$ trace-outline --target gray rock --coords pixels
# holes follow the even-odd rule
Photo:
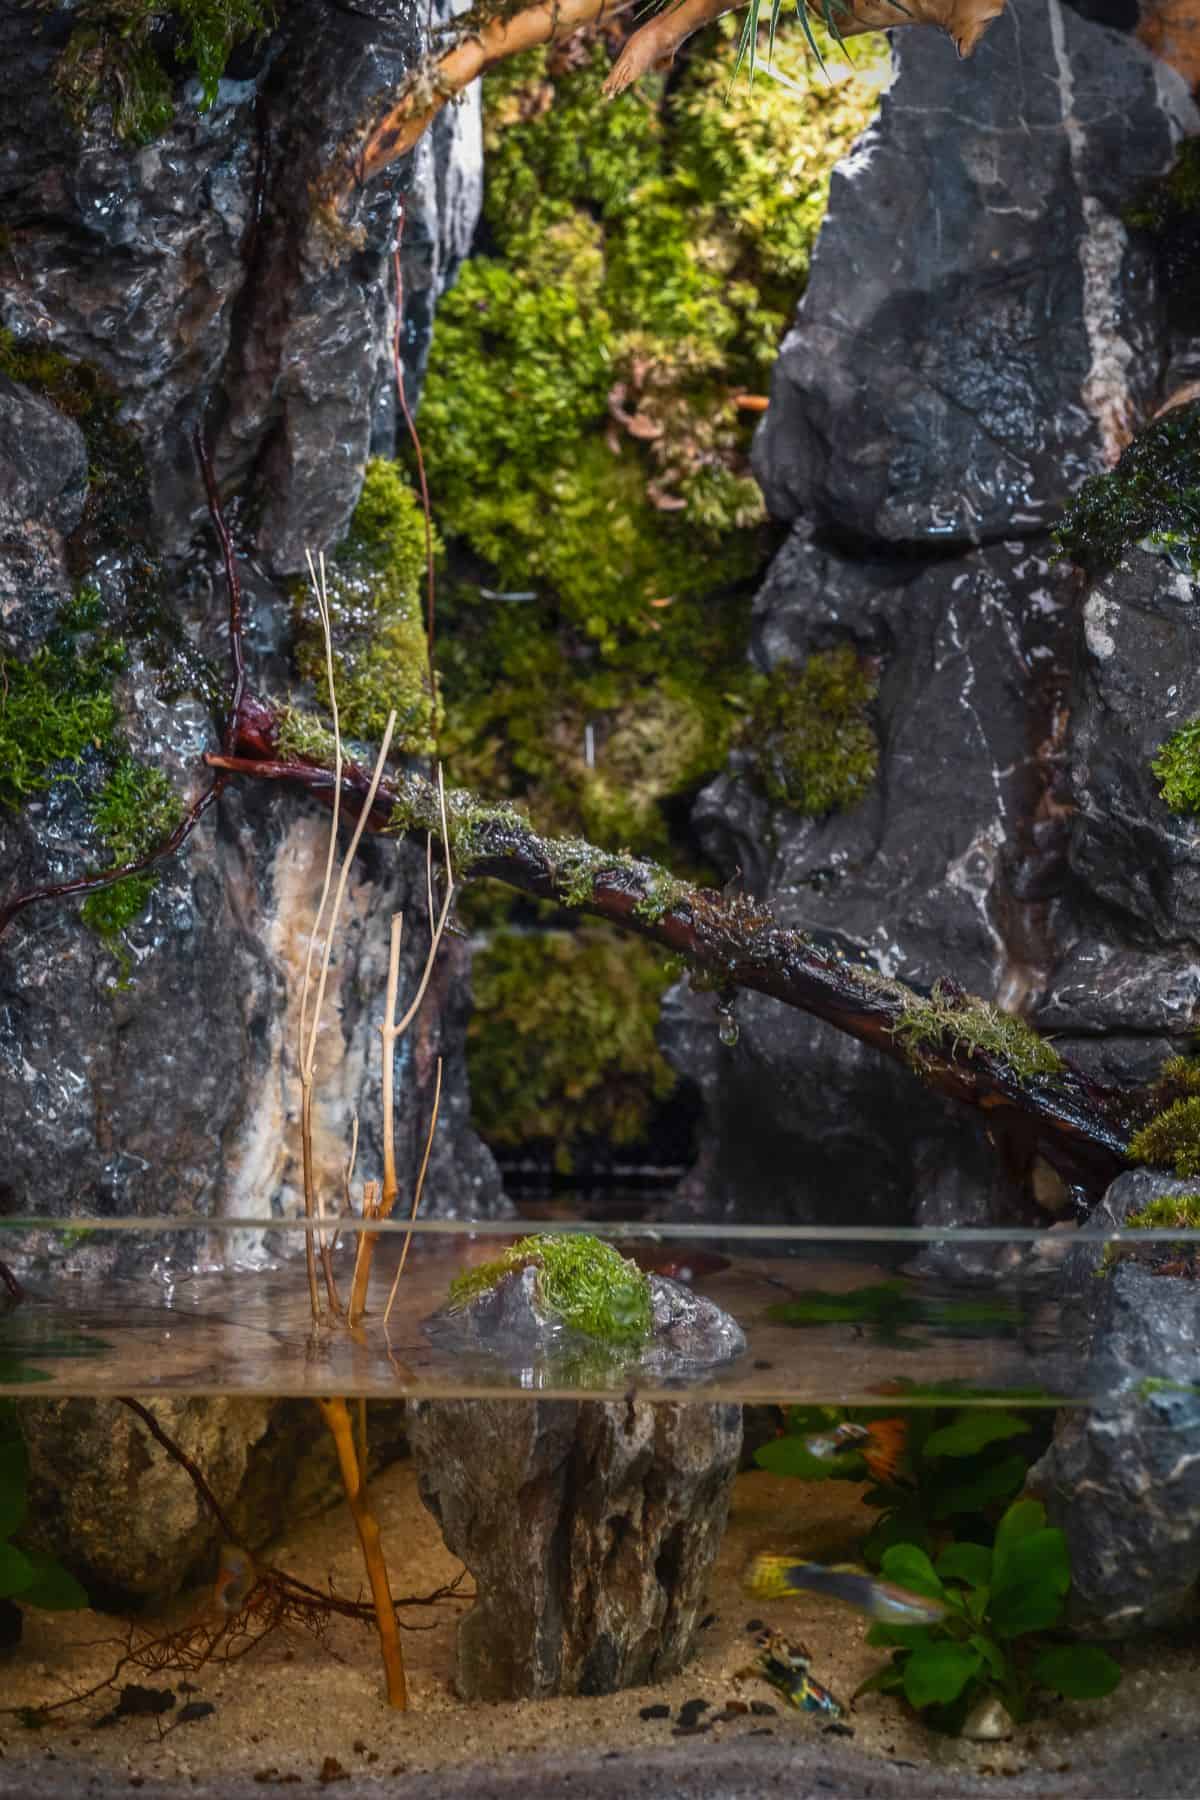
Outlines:
[[[6,532],[31,520],[47,524],[60,533],[70,533],[79,522],[88,483],[86,447],[80,427],[23,386],[0,375],[0,529]]]
[[[425,1503],[439,1520],[448,1546],[476,1577],[477,1603],[458,1625],[456,1684],[463,1698],[488,1700],[600,1693],[665,1678],[687,1660],[727,1514],[741,1443],[741,1408],[731,1405],[648,1404],[631,1398],[620,1403],[546,1401],[431,1401],[410,1406],[409,1435]]]
[[[162,1605],[193,1580],[211,1578],[221,1534],[185,1471],[158,1445],[135,1414],[116,1400],[79,1399],[20,1402],[18,1417],[28,1447],[30,1470],[29,1536],[77,1572],[95,1605]],[[334,1503],[343,1495],[331,1440],[312,1402],[248,1398],[157,1398],[145,1402],[165,1431],[198,1464],[242,1545],[255,1550],[300,1519]],[[368,1408],[368,1444],[371,1468],[383,1467],[403,1450],[403,1408],[398,1402]]]
[[[773,377],[771,405],[757,438],[755,464],[771,512],[787,521],[801,514],[858,541],[947,546],[1046,531],[1083,475],[1102,466],[1152,399],[1165,359],[1164,322],[1148,249],[1130,244],[1119,213],[1139,182],[1169,167],[1177,139],[1197,124],[1184,84],[1139,45],[1080,18],[1054,0],[1013,0],[966,64],[939,32],[899,32],[894,48],[898,74],[872,127],[832,177],[829,207],[803,301]]]
[[[538,1295],[538,1270],[530,1265],[506,1275],[462,1306],[444,1307],[423,1325],[435,1347],[454,1356],[483,1357],[519,1376],[526,1387],[656,1384],[676,1387],[739,1357],[747,1346],[739,1324],[712,1301],[670,1278],[650,1275],[652,1326],[645,1344],[628,1346],[603,1343],[573,1328],[541,1304]]]
[[[1200,1563],[1200,1283],[1154,1274],[1130,1261],[1121,1261],[1105,1280],[1088,1279],[1096,1297],[1085,1378],[1094,1403],[1058,1414],[1053,1444],[1030,1474],[1030,1489],[1045,1500],[1051,1522],[1066,1532],[1072,1570],[1069,1618],[1074,1627],[1102,1636],[1122,1636],[1195,1615]]]

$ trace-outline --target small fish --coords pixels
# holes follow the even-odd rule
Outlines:
[[[239,1611],[258,1581],[258,1574],[253,1560],[245,1550],[237,1546],[225,1545],[221,1548],[214,1592],[218,1605],[230,1615]]]
[[[730,1259],[717,1253],[697,1250],[653,1264],[647,1272],[658,1274],[684,1284],[690,1284],[697,1279],[718,1273],[730,1267]]]
[[[936,1623],[946,1616],[947,1608],[939,1599],[918,1594],[853,1567],[831,1567],[809,1562],[794,1562],[786,1555],[766,1554],[756,1557],[746,1575],[747,1592],[760,1599],[780,1598],[791,1592],[811,1592],[852,1605],[874,1620],[891,1625],[920,1625]]]
[[[538,600],[538,592],[529,590],[511,591],[500,591],[481,586],[478,591],[481,597],[488,600],[510,603],[528,603]]]
[[[804,1439],[804,1447],[811,1455],[824,1461],[851,1450],[859,1451],[873,1479],[877,1481],[888,1481],[894,1477],[906,1443],[907,1425],[903,1418],[890,1418],[863,1424],[848,1421],[836,1427],[831,1434]]]
[[[845,1709],[834,1695],[813,1677],[810,1670],[810,1654],[804,1646],[794,1643],[781,1634],[765,1632],[758,1639],[760,1650],[756,1671],[790,1704],[798,1709],[823,1713],[834,1720],[840,1718]]]

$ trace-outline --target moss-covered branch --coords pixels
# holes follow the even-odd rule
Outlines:
[[[520,813],[459,790],[447,795],[453,861],[459,877],[492,877],[534,897],[587,911],[648,938],[681,957],[714,988],[755,990],[814,1015],[910,1067],[933,1090],[984,1111],[1009,1156],[1023,1169],[1042,1154],[1068,1183],[1095,1195],[1123,1168],[1130,1136],[1145,1112],[1136,1094],[1100,1087],[1018,1019],[942,980],[927,995],[842,956],[799,930],[785,928],[757,901],[689,887],[655,862],[598,849],[582,839],[543,837]],[[210,755],[209,765],[222,774],[293,783],[329,805],[335,781],[317,731],[282,712],[268,730],[256,729],[233,756]],[[368,825],[374,833],[441,837],[436,788],[419,776],[394,774],[380,786]],[[344,766],[342,804],[350,818],[362,807],[370,780],[365,769]]]

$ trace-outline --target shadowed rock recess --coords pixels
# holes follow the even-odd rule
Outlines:
[[[105,653],[112,731],[0,812],[0,878],[6,895],[112,863],[88,800],[122,753],[165,774],[182,801],[201,791],[200,753],[216,747],[228,673],[226,598],[191,438],[203,425],[243,555],[250,682],[286,692],[293,600],[287,584],[303,569],[305,547],[331,548],[346,530],[369,453],[394,450],[391,248],[405,200],[406,353],[412,385],[427,355],[433,304],[468,244],[478,212],[482,178],[477,97],[449,113],[417,154],[356,196],[338,253],[323,239],[308,187],[375,95],[399,81],[423,46],[424,9],[369,1],[353,9],[289,4],[264,40],[241,45],[207,112],[196,80],[175,79],[173,117],[149,143],[121,142],[103,105],[78,129],[66,116],[53,80],[74,23],[73,9],[0,6],[0,256],[0,655],[12,669],[44,654],[91,667]],[[228,790],[162,874],[145,911],[108,939],[85,927],[77,903],[28,910],[0,941],[0,1212],[243,1214],[298,1206],[294,1009],[306,930],[321,884],[327,824],[266,794]],[[385,984],[389,914],[401,907],[410,921],[401,987],[411,992],[423,954],[424,868],[419,850],[367,848],[350,888],[317,1121],[317,1156],[326,1191],[339,1181],[353,1112],[361,1117],[360,1168],[379,1163],[376,1020]],[[411,1169],[424,1136],[438,1053],[447,1058],[440,1123],[426,1195],[430,1212],[481,1214],[500,1203],[492,1159],[468,1130],[462,1047],[470,951],[458,941],[441,958],[429,1004],[400,1061],[400,1168]],[[172,1244],[179,1262],[224,1255],[228,1242]],[[77,1267],[103,1254],[82,1245]]]
[[[1054,557],[1051,530],[1083,478],[1110,466],[1196,348],[1173,329],[1150,243],[1122,223],[1122,211],[1200,121],[1181,81],[1135,43],[1049,0],[1015,0],[965,65],[936,34],[897,33],[895,80],[872,126],[836,172],[807,290],[778,362],[755,464],[772,512],[793,527],[756,600],[752,656],[762,670],[781,671],[846,643],[878,669],[879,772],[871,791],[852,809],[813,819],[767,800],[753,754],[742,749],[698,800],[694,820],[709,853],[790,924],[814,929],[916,986],[947,976],[1058,1034],[1058,1048],[1095,1072],[1146,1076],[1194,1025],[1191,887],[1198,834],[1161,802],[1147,760],[1166,732],[1200,709],[1200,638],[1190,581],[1168,558],[1134,551],[1087,596],[1080,571]],[[679,1205],[715,1216],[944,1224],[1042,1220],[1070,1199],[1035,1161],[1001,1168],[977,1129],[868,1049],[763,997],[739,996],[737,1047],[719,1042],[714,998],[678,986],[667,996],[662,1039],[668,1058],[701,1087],[708,1124],[703,1153]]]

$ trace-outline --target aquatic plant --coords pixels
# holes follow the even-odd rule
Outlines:
[[[526,1236],[507,1248],[501,1256],[454,1277],[449,1290],[450,1305],[461,1307],[511,1273],[530,1267],[537,1269],[536,1288],[538,1299],[547,1311],[578,1332],[606,1343],[639,1343],[649,1334],[652,1316],[649,1280],[635,1263],[595,1237],[586,1234],[554,1235]]]
[[[1060,1630],[1072,1575],[1064,1533],[1046,1525],[1045,1509],[1037,1500],[1018,1499],[1009,1506],[997,1523],[991,1543],[965,1539],[952,1541],[932,1560],[924,1547],[914,1543],[893,1543],[882,1556],[882,1576],[909,1591],[939,1601],[947,1610],[939,1622],[906,1626],[873,1624],[867,1642],[892,1649],[892,1658],[857,1690],[901,1694],[934,1728],[957,1733],[974,1703],[995,1693],[1015,1722],[1022,1722],[1035,1707],[1038,1689],[1073,1699],[1100,1699],[1112,1692],[1122,1678],[1119,1664],[1096,1645],[1046,1639]]]
[[[743,735],[755,751],[758,774],[771,799],[800,813],[819,816],[858,804],[876,777],[879,747],[869,711],[878,684],[853,648],[848,645],[814,653],[801,665],[781,664],[772,671],[759,693]]]
[[[97,106],[109,106],[115,135],[131,144],[147,143],[170,127],[175,115],[174,86],[178,74],[193,72],[201,87],[197,110],[203,114],[215,103],[221,76],[236,46],[264,34],[273,26],[277,12],[272,0],[85,0],[74,11],[75,26],[55,68],[55,84],[68,114],[81,131],[90,124]]]
[[[1123,452],[1114,470],[1085,480],[1053,534],[1059,551],[1093,574],[1117,563],[1125,550],[1136,544],[1167,554],[1194,576],[1200,574],[1200,400],[1172,408],[1141,431]]]
[[[1193,1094],[1174,1102],[1159,1112],[1135,1133],[1129,1145],[1128,1156],[1133,1161],[1158,1167],[1171,1167],[1177,1177],[1184,1178],[1200,1174],[1200,1094]]]
[[[468,1058],[474,1121],[485,1138],[497,1147],[541,1140],[552,1145],[556,1167],[566,1173],[579,1140],[598,1137],[620,1146],[644,1138],[656,1106],[673,1092],[677,1080],[657,1047],[655,1034],[661,997],[672,977],[652,946],[622,941],[601,926],[577,932],[495,933],[472,965],[474,1009],[468,1029]]]
[[[1161,1195],[1128,1216],[1123,1224],[1126,1229],[1162,1230],[1175,1228],[1200,1231],[1200,1192],[1178,1195]]]
[[[28,1458],[14,1402],[0,1399],[0,1603],[6,1600],[55,1611],[79,1609],[88,1605],[87,1595],[79,1583],[55,1558],[19,1542],[28,1517]]]

